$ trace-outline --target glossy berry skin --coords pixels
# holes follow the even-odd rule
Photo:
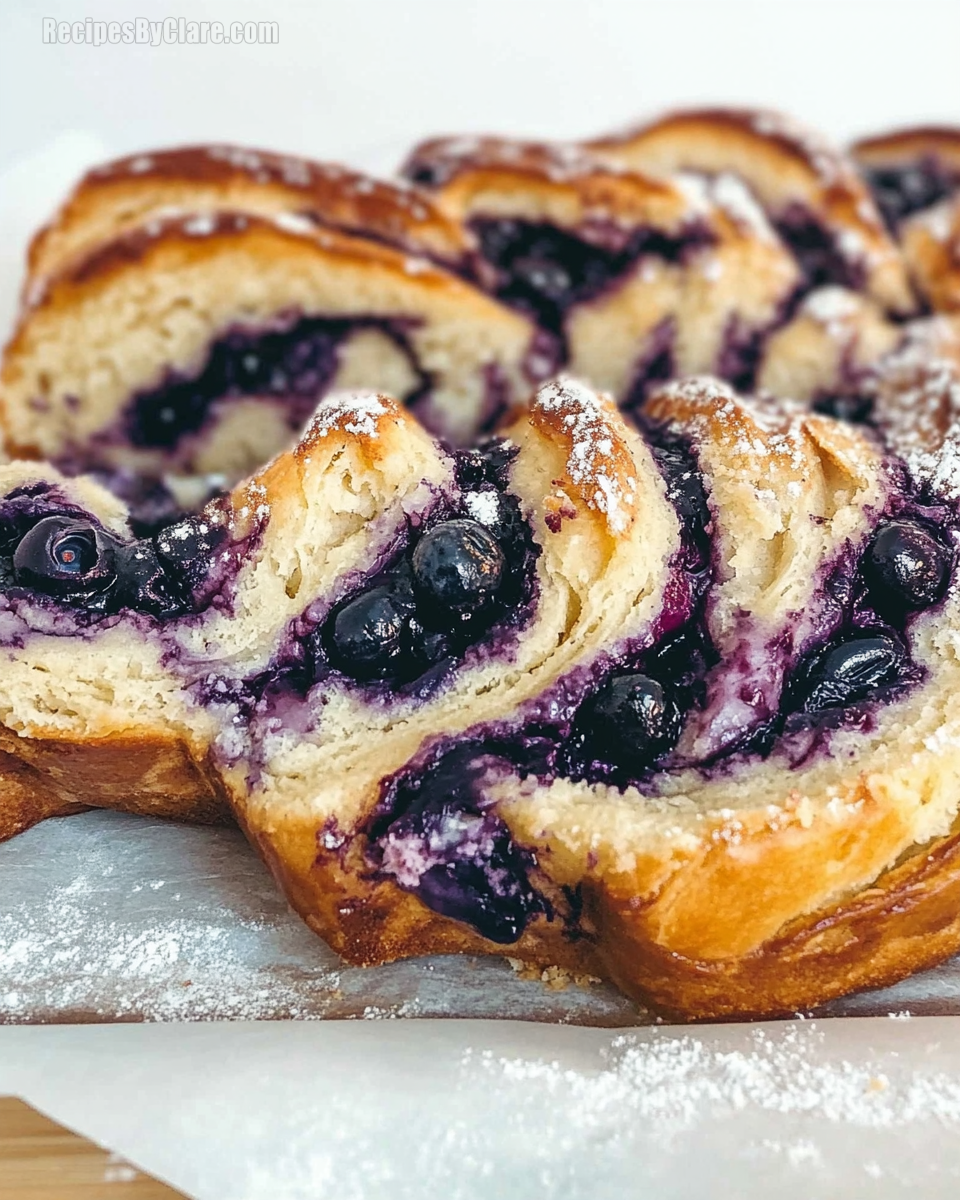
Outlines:
[[[703,530],[710,524],[711,516],[702,481],[691,458],[673,447],[655,447],[653,453],[666,481],[669,497],[682,521],[690,526]]]
[[[827,647],[812,658],[801,671],[800,691],[803,695],[802,710],[808,713],[845,706],[869,698],[875,689],[895,683],[906,658],[903,646],[892,635],[864,633],[840,643]]]
[[[417,664],[423,667],[433,666],[450,656],[453,652],[450,636],[446,633],[432,630],[424,626],[416,616],[412,616],[407,623],[405,640],[407,649]]]
[[[362,593],[346,603],[334,616],[330,632],[331,651],[335,665],[353,678],[370,679],[387,675],[403,651],[405,623],[412,611],[412,606],[385,587],[378,587]]]
[[[189,605],[179,586],[164,570],[150,541],[143,539],[122,547],[117,552],[118,577],[117,582],[118,599],[121,604],[160,618],[171,617],[186,611]]]
[[[894,521],[880,527],[869,546],[864,565],[868,580],[879,593],[878,599],[909,610],[924,609],[939,600],[945,589],[951,561],[950,551],[922,526],[911,521]]]
[[[505,569],[505,556],[495,537],[479,522],[467,519],[456,519],[435,526],[423,535],[415,548],[412,558],[414,584],[419,598],[437,610],[456,616],[469,616],[494,595],[501,584]]]
[[[42,519],[25,534],[17,546],[12,559],[16,583],[56,596],[92,596],[106,591],[115,583],[117,575],[116,554],[121,542],[112,535],[88,522],[59,514]]]
[[[838,393],[821,396],[813,405],[813,410],[817,413],[855,424],[863,424],[867,422],[873,410],[873,398],[867,395],[845,394]]]
[[[643,674],[625,674],[610,678],[598,694],[592,712],[594,729],[620,764],[627,767],[641,767],[649,765],[675,745],[680,733],[681,719],[678,707],[659,682]]]

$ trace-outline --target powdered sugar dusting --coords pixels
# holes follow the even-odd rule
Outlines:
[[[228,907],[214,904],[185,916],[171,918],[159,910],[155,924],[129,923],[125,913],[141,903],[134,894],[177,890],[178,881],[146,878],[124,899],[103,890],[103,877],[110,874],[109,863],[95,863],[69,881],[51,886],[40,903],[30,897],[0,915],[0,1021],[17,1020],[25,1007],[33,1013],[101,1015],[112,1020],[128,1017],[147,1020],[206,1019],[252,1019],[316,1015],[316,1000],[322,992],[335,993],[339,980],[338,972],[318,973],[311,984],[318,997],[310,997],[310,983],[288,984],[274,972],[253,963],[250,948],[269,937],[273,921],[240,917]]]
[[[847,181],[852,173],[842,157],[821,135],[785,114],[771,110],[761,110],[753,113],[750,122],[754,131],[763,137],[775,138],[790,145],[796,152],[802,155],[823,185],[830,186],[841,180]]]
[[[933,240],[946,245],[955,234],[960,240],[960,200],[952,197],[915,215],[909,225],[923,227]]]
[[[910,473],[917,483],[945,499],[960,500],[960,343],[948,322],[933,320],[915,324],[904,346],[887,360],[877,372],[875,418],[894,450],[903,457]]]
[[[861,309],[862,301],[858,295],[840,286],[827,286],[816,289],[807,296],[802,305],[802,311],[828,327],[834,323],[857,317]]]
[[[588,387],[570,378],[565,377],[541,387],[535,398],[533,411],[551,415],[571,438],[566,467],[570,480],[578,487],[589,506],[605,514],[612,530],[620,533],[626,528],[636,508],[638,483],[634,463],[617,436],[609,413],[598,395]]]
[[[528,170],[541,174],[553,182],[570,182],[600,174],[626,174],[621,168],[606,162],[601,162],[583,147],[573,143],[526,142],[492,137],[457,137],[429,142],[415,149],[404,169],[408,172],[428,170],[433,186],[443,186],[459,174],[472,170]]]
[[[907,1072],[895,1079],[886,1064],[833,1060],[818,1053],[822,1042],[814,1028],[793,1025],[773,1036],[762,1029],[754,1030],[746,1047],[732,1049],[691,1036],[665,1032],[642,1038],[632,1035],[618,1036],[604,1053],[604,1069],[589,1074],[563,1068],[555,1062],[495,1057],[488,1052],[467,1051],[463,1068],[474,1069],[477,1064],[495,1081],[540,1085],[547,1097],[562,1096],[578,1121],[597,1130],[641,1124],[648,1132],[664,1137],[690,1130],[711,1117],[746,1112],[815,1117],[817,1121],[856,1128],[886,1130],[921,1121],[932,1121],[952,1129],[960,1126],[960,1080],[947,1074]]]
[[[776,241],[776,236],[770,223],[751,191],[741,179],[729,172],[724,172],[711,179],[709,186],[709,193],[714,201],[734,222],[759,239],[771,243]]]
[[[374,392],[335,392],[324,398],[302,440],[302,445],[308,445],[312,439],[323,437],[336,430],[370,438],[378,437],[379,419],[396,410],[395,404],[387,398]]]

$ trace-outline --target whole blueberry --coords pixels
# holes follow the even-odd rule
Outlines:
[[[870,418],[874,403],[873,399],[870,395],[833,393],[823,395],[816,400],[813,405],[814,412],[854,424],[865,424]]]
[[[908,609],[921,609],[933,604],[943,595],[949,571],[951,555],[949,550],[921,525],[908,521],[893,521],[881,526],[870,543],[865,560],[865,571],[872,586],[879,589],[880,597]]]
[[[433,630],[424,625],[417,615],[412,615],[407,623],[405,640],[407,649],[417,663],[422,666],[431,667],[452,655],[454,651],[449,633]]]
[[[330,629],[330,644],[335,665],[353,678],[368,679],[386,676],[402,654],[405,623],[413,609],[386,587],[378,587],[362,593],[343,605],[333,617]]]
[[[497,592],[504,574],[505,562],[503,551],[494,536],[479,522],[467,519],[456,519],[439,524],[426,532],[417,544],[412,557],[414,581],[419,597],[426,602],[453,614],[468,615],[479,608]]]
[[[91,595],[107,591],[116,580],[116,553],[120,543],[117,538],[91,523],[70,517],[54,515],[43,519],[27,532],[16,547],[13,558],[16,583],[56,595]]]
[[[592,716],[595,730],[620,765],[637,767],[650,764],[674,746],[680,734],[681,718],[676,704],[659,682],[642,673],[612,676],[601,688],[593,705]]]
[[[869,698],[875,689],[895,682],[906,659],[904,648],[897,639],[888,634],[865,632],[853,637],[826,647],[801,666],[794,690],[799,691],[802,710],[808,713],[844,706]]]
[[[146,538],[120,548],[116,558],[118,572],[117,587],[122,604],[157,617],[171,617],[184,612],[189,606],[177,582],[164,571],[152,542]]]

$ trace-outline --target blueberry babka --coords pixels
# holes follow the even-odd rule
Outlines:
[[[485,277],[499,299],[532,316],[553,345],[555,362],[613,392],[624,407],[641,403],[648,385],[683,372],[714,371],[740,378],[751,368],[756,345],[767,329],[778,323],[801,282],[800,270],[748,192],[732,175],[719,181],[689,174],[655,177],[605,164],[579,148],[489,139],[446,139],[419,146],[404,168],[409,177],[433,189],[437,205],[476,234],[481,257],[492,268]]]
[[[10,454],[48,459],[66,470],[117,468],[152,477],[219,474],[234,482],[291,441],[327,391],[361,385],[381,389],[404,399],[427,424],[455,440],[474,435],[524,392],[537,354],[537,332],[529,321],[467,282],[472,264],[464,236],[413,189],[306,162],[214,147],[125,159],[90,174],[32,246],[21,319],[5,354],[0,382],[0,411]]]
[[[240,821],[308,922],[352,962],[373,963],[411,954],[458,950],[492,952],[598,974],[671,1012],[700,1017],[792,1011],[854,988],[891,980],[949,953],[959,944],[960,849],[954,829],[960,805],[955,506],[939,482],[956,450],[932,437],[921,461],[901,438],[893,395],[870,430],[783,402],[745,400],[714,380],[694,380],[655,391],[635,429],[592,391],[569,380],[546,386],[496,441],[455,457],[443,502],[342,587],[297,620],[261,682],[222,680],[213,688],[238,707],[214,754]],[[371,425],[364,441],[374,455],[381,433]],[[960,404],[956,382],[944,403]]]
[[[626,409],[641,405],[652,385],[687,373],[710,372],[744,390],[769,389],[788,398],[809,384],[810,371],[824,371],[824,358],[841,356],[851,376],[896,344],[898,323],[919,310],[901,254],[867,186],[850,161],[795,124],[766,112],[680,112],[637,131],[576,146],[514,142],[491,138],[446,138],[416,147],[403,168],[407,177],[432,191],[438,207],[476,234],[479,253],[491,269],[478,278],[504,302],[530,314],[556,346],[555,357],[572,372],[612,391]],[[819,326],[855,312],[841,339],[823,339]]]
[[[594,155],[620,166],[657,173],[685,171],[721,179],[731,176],[741,181],[762,208],[781,239],[794,253],[808,288],[828,283],[864,292],[885,309],[903,316],[913,313],[915,306],[903,263],[866,186],[851,163],[819,135],[780,113],[764,110],[707,109],[674,112],[624,132],[591,140],[586,145]]]
[[[860,141],[848,158],[769,112],[678,112],[635,130],[571,147],[485,138],[437,140],[416,148],[396,186],[302,160],[224,146],[134,156],[91,172],[31,247],[20,320],[0,376],[0,423],[15,461],[0,466],[0,838],[43,818],[97,805],[201,821],[237,818],[307,922],[350,961],[367,964],[444,950],[490,953],[601,976],[663,1011],[693,1017],[781,1014],[901,977],[960,948],[960,326],[957,239],[960,150],[957,131],[921,129]]]

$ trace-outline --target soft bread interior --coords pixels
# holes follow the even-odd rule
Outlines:
[[[27,310],[5,355],[0,400],[8,441],[16,450],[51,458],[86,449],[90,440],[112,428],[135,393],[159,387],[170,374],[190,377],[202,368],[211,344],[233,327],[271,328],[295,315],[346,318],[379,317],[408,323],[406,336],[415,360],[406,375],[395,354],[385,354],[382,337],[353,345],[343,365],[345,382],[363,375],[365,387],[376,389],[425,377],[431,379],[431,411],[454,440],[468,436],[487,415],[490,371],[497,371],[507,397],[521,387],[520,365],[533,337],[530,323],[441,269],[371,241],[313,228],[305,219],[201,214],[189,219],[159,220],[98,249],[82,266],[51,282],[36,307]],[[133,451],[121,441],[113,456],[140,469],[163,467],[169,457],[158,451]],[[207,446],[180,469],[222,469],[215,430],[204,430]],[[222,456],[236,470],[237,442],[237,434],[225,438]],[[265,429],[273,444],[263,444],[249,469],[283,446]],[[109,461],[112,450],[108,439],[97,451]]]
[[[268,668],[282,639],[306,612],[314,623],[405,532],[408,519],[426,512],[454,487],[452,459],[395,400],[373,392],[337,393],[326,399],[298,443],[233,490],[229,506],[238,525],[260,516],[264,524],[235,580],[228,608],[210,607],[198,618],[178,623],[170,635],[187,659],[231,679],[254,676]]]
[[[859,893],[891,867],[954,829],[960,802],[960,625],[960,592],[955,578],[943,602],[911,619],[906,630],[913,658],[925,671],[924,679],[900,698],[879,706],[866,723],[827,734],[829,753],[817,749],[797,763],[784,744],[765,759],[733,760],[715,769],[678,771],[658,778],[653,788],[619,790],[559,780],[546,787],[518,780],[499,786],[500,809],[521,842],[539,847],[563,881],[586,880],[612,905],[628,905],[636,914],[635,936],[696,960],[731,959],[755,953],[787,924]],[[743,495],[725,494],[728,551],[721,556],[729,574],[717,584],[762,613],[770,582],[791,585],[800,602],[815,602],[814,566],[849,541],[855,546],[883,490],[875,453],[852,429],[827,422],[815,430],[806,418],[806,434],[818,437],[822,467],[807,459],[805,483],[836,507],[817,534],[809,530],[796,550],[807,569],[797,575],[784,557],[784,573],[761,570],[762,525],[732,543],[729,532],[739,523],[748,526],[750,506]],[[780,558],[775,549],[790,518],[789,484],[795,482],[790,471],[765,476],[771,505],[783,516],[767,524],[768,567]],[[958,452],[942,435],[928,450],[930,479]],[[757,454],[774,455],[771,434],[758,432]],[[930,435],[931,427],[916,411],[913,416]],[[842,439],[830,446],[823,433]]]
[[[697,457],[712,511],[715,572],[705,611],[707,629],[721,661],[706,676],[707,705],[689,717],[678,747],[679,756],[694,762],[708,761],[743,739],[745,733],[778,711],[785,673],[814,638],[824,642],[841,617],[825,586],[828,572],[860,552],[889,491],[883,456],[874,441],[855,428],[784,405],[745,403],[731,389],[708,379],[693,379],[655,392],[644,411],[650,419],[687,438]]]
[[[693,207],[707,223],[714,237],[713,244],[691,251],[679,264],[645,256],[617,286],[573,310],[567,321],[571,370],[621,398],[626,398],[638,367],[664,327],[670,334],[671,374],[681,375],[719,371],[726,342],[734,331],[745,342],[774,323],[799,282],[797,268],[752,200],[733,178],[722,188],[701,187],[696,181],[687,180]]]
[[[55,607],[20,601],[2,613],[4,689],[0,698],[0,747],[34,768],[66,797],[97,805],[189,818],[216,809],[214,771],[207,758],[215,738],[230,735],[236,714],[228,705],[204,701],[203,694],[216,698],[216,681],[258,674],[269,665],[292,624],[311,604],[328,606],[395,536],[410,514],[428,508],[451,482],[451,460],[395,401],[369,394],[336,396],[319,412],[297,448],[278,457],[233,492],[226,507],[216,501],[196,519],[224,525],[230,542],[250,539],[237,574],[205,611],[162,622],[125,611],[81,631]],[[16,462],[0,468],[0,495],[29,483],[45,482],[112,531],[129,537],[123,503],[88,478],[66,479],[51,468]]]
[[[305,735],[283,729],[265,736],[258,750],[264,764],[251,790],[243,765],[228,774],[236,802],[249,826],[262,830],[284,827],[318,828],[329,818],[345,829],[362,820],[377,800],[380,781],[404,765],[432,735],[453,736],[488,722],[522,720],[524,707],[575,667],[588,667],[597,653],[630,640],[649,641],[671,574],[670,563],[680,544],[678,523],[648,448],[625,424],[610,402],[569,380],[543,388],[529,410],[504,432],[519,448],[510,473],[510,488],[519,498],[541,552],[536,564],[537,593],[532,621],[520,630],[509,653],[468,661],[436,695],[424,701],[372,705],[353,687],[332,683],[317,686],[307,697],[316,714],[316,730]]]

